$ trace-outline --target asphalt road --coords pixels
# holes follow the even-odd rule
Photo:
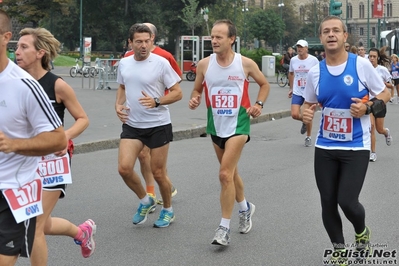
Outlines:
[[[54,216],[64,217],[77,224],[91,217],[98,225],[96,239],[97,249],[91,258],[82,259],[79,247],[68,237],[48,236],[49,254],[49,265],[59,266],[85,265],[90,266],[165,265],[196,265],[200,266],[219,265],[261,265],[274,266],[287,265],[311,266],[322,265],[322,256],[325,249],[332,247],[322,224],[319,195],[315,183],[313,169],[314,147],[303,147],[304,136],[299,133],[301,123],[288,118],[252,125],[251,140],[245,147],[238,167],[245,184],[246,198],[257,206],[253,219],[253,229],[247,235],[241,235],[237,232],[238,224],[237,207],[231,221],[231,245],[227,247],[214,246],[210,244],[220,220],[218,165],[209,137],[185,139],[171,143],[168,160],[168,172],[178,192],[173,201],[176,219],[168,228],[159,229],[152,226],[159,214],[160,207],[151,215],[145,224],[136,226],[132,224],[131,219],[138,205],[138,199],[124,184],[117,171],[117,149],[109,149],[75,155],[73,159],[73,184],[68,186],[66,198],[59,201],[53,213]],[[383,135],[377,138],[377,161],[370,164],[360,200],[366,208],[367,223],[372,231],[372,244],[383,245],[385,250],[397,250],[399,246],[399,233],[397,229],[399,193],[398,181],[399,105],[389,105],[386,124],[391,130],[394,140],[393,146],[387,147]],[[114,91],[87,91],[95,95],[109,95],[109,105],[98,106],[98,115],[113,111]],[[342,214],[345,237],[348,245],[354,241],[353,227]],[[17,266],[30,265],[27,259],[21,258]],[[201,110],[191,111],[185,110],[183,115],[201,113]],[[85,138],[98,139],[96,135],[86,132]],[[317,130],[317,116],[313,128],[313,140]],[[270,96],[268,103],[281,100]]]

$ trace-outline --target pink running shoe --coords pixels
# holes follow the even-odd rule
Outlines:
[[[94,253],[95,249],[95,242],[93,237],[96,232],[96,225],[94,221],[90,219],[88,219],[83,223],[78,226],[84,233],[84,239],[81,241],[75,240],[75,243],[81,246],[81,250],[83,258],[87,258],[89,257]]]

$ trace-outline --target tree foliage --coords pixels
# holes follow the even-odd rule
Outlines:
[[[194,0],[187,0],[189,2],[186,2],[186,0],[180,0],[185,4],[185,6],[182,11],[183,16],[178,15],[180,19],[189,27],[191,31],[191,35],[195,35],[194,32],[196,27],[200,26],[204,20],[201,13],[199,12],[198,5],[198,1]]]
[[[36,28],[41,20],[49,17],[51,13],[48,11],[58,12],[64,16],[70,15],[68,6],[73,5],[73,0],[54,0],[50,1],[36,0],[27,0],[23,1],[13,0],[3,0],[3,5],[8,14],[19,21],[24,24],[28,22],[32,22],[33,26]]]
[[[280,40],[284,36],[285,25],[282,19],[274,10],[270,9],[264,10],[258,9],[254,11],[248,20],[248,22],[251,26],[249,28],[251,35],[260,40],[264,40],[270,45],[275,47]]]
[[[14,0],[3,0],[2,6],[12,17],[17,19],[24,24],[30,21],[34,27],[39,26],[49,29],[67,48],[72,49],[79,47],[80,39],[80,9],[82,9],[82,35],[92,37],[93,50],[121,51],[128,34],[128,30],[131,25],[138,22],[150,22],[157,26],[158,32],[158,38],[164,38],[169,42],[166,48],[173,53],[178,49],[178,36],[194,34],[201,36],[207,35],[205,20],[199,11],[206,6],[209,10],[209,26],[219,19],[231,19],[235,24],[242,41],[244,34],[244,16],[242,0],[164,0],[160,1],[148,0]],[[312,18],[312,6],[313,0],[304,0],[305,9],[307,10],[309,19],[300,22],[294,0],[267,0],[265,10],[255,7],[253,1],[247,1],[249,12],[245,12],[245,17],[247,37],[249,41],[254,37],[266,41],[268,45],[275,47],[282,36],[284,49],[295,44],[298,39],[314,36],[314,25],[320,23],[322,6],[327,0],[316,0],[318,13]],[[284,2],[284,7],[277,7],[280,2]]]

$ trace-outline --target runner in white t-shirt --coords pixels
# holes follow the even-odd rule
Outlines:
[[[311,68],[315,65],[319,64],[319,60],[312,55],[308,54],[308,45],[307,41],[303,40],[299,40],[296,45],[297,49],[297,55],[291,59],[289,70],[290,89],[287,97],[292,98],[291,107],[291,115],[293,119],[297,120],[302,121],[301,105],[302,107],[304,100],[303,93],[306,83],[307,74]],[[300,131],[301,134],[307,133],[305,140],[305,147],[311,146],[311,137],[312,123],[305,125],[303,122]]]
[[[141,224],[145,222],[149,213],[156,206],[155,198],[147,194],[138,176],[134,170],[134,166],[138,156],[144,145],[151,149],[151,166],[154,178],[158,184],[163,201],[163,206],[158,220],[154,223],[154,227],[168,227],[175,217],[171,202],[171,184],[166,177],[166,166],[169,143],[173,138],[172,127],[168,105],[178,101],[182,98],[182,92],[179,83],[181,79],[165,58],[150,52],[152,45],[152,33],[150,28],[144,24],[135,24],[128,30],[134,55],[121,59],[118,69],[117,81],[120,84],[117,93],[115,108],[118,117],[123,123],[119,151],[118,170],[126,184],[140,199],[139,207],[133,217],[133,224]],[[165,94],[165,87],[169,92]]]
[[[46,94],[38,82],[27,73],[7,58],[6,51],[7,45],[11,39],[11,19],[4,11],[0,9],[0,30],[1,34],[0,43],[0,108],[1,112],[0,119],[0,239],[0,265],[15,265],[19,256],[29,257],[32,249],[35,232],[36,216],[43,212],[43,208],[40,195],[42,190],[41,180],[36,172],[40,156],[55,152],[64,148],[67,144],[62,124],[54,110]]]
[[[376,151],[376,138],[375,129],[380,134],[385,135],[386,143],[389,147],[391,145],[393,140],[389,129],[384,127],[384,123],[386,112],[385,113],[381,113],[376,116],[370,113],[371,127],[371,146],[370,161],[375,162],[377,158]],[[392,77],[388,70],[385,66],[381,65],[383,62],[382,58],[389,58],[384,54],[381,55],[377,48],[372,48],[369,50],[369,54],[368,58],[371,63],[381,77],[385,85],[389,89],[393,89],[394,85],[392,83]]]

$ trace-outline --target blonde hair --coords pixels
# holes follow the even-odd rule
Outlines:
[[[33,43],[35,48],[37,51],[42,50],[46,51],[41,60],[41,64],[44,69],[49,70],[51,69],[50,62],[57,56],[60,49],[60,43],[47,29],[43,28],[23,28],[19,33],[20,37],[27,35],[31,35],[34,39]]]
[[[399,62],[399,57],[395,54],[392,54],[391,57],[391,59],[395,58],[397,62],[398,60]]]

